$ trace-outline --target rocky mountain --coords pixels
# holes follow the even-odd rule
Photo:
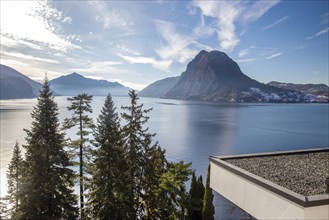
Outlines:
[[[140,96],[149,97],[161,97],[165,94],[171,89],[172,89],[174,85],[178,82],[179,78],[180,77],[171,77],[160,80],[159,80],[151,84],[137,94]]]
[[[176,83],[172,80],[166,79],[155,82],[140,92],[141,95],[147,95],[152,92],[162,98],[187,99],[227,102],[323,102],[323,100],[309,94],[305,94],[301,92],[277,87],[261,83],[249,77],[243,73],[237,63],[224,53],[219,51],[212,51],[208,52],[203,50],[191,61],[189,62],[185,71],[181,74]],[[170,86],[164,82],[171,82]]]
[[[164,95],[164,97],[171,98],[194,99],[217,101],[223,101],[236,100],[239,98],[242,91],[247,91],[251,88],[259,88],[263,90],[271,90],[275,91],[275,89],[269,86],[260,83],[250,78],[242,73],[237,63],[235,62],[224,53],[217,51],[205,52],[207,51],[201,51],[187,66],[186,70],[181,75],[175,86]]]
[[[278,88],[294,91],[301,92],[303,92],[302,93],[311,95],[316,96],[319,98],[329,98],[329,88],[327,85],[323,84],[301,84],[285,83],[273,81],[272,81],[267,84]]]
[[[128,95],[129,88],[124,86],[119,83],[115,82],[111,82],[104,80],[98,80],[87,78],[81,75],[76,73],[71,74],[67,75],[51,80],[50,83],[51,88],[56,91],[60,95],[69,96],[73,96],[82,93],[87,93],[91,95],[98,96],[102,96],[111,93],[111,95],[126,96]]]
[[[12,99],[27,98],[31,98],[35,97],[39,94],[39,90],[42,88],[42,84],[39,83],[34,81],[28,77],[8,66],[1,64],[0,65],[0,99]]]

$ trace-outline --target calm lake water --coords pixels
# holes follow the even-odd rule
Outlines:
[[[205,180],[209,156],[265,152],[272,151],[302,149],[322,147],[328,147],[329,105],[325,104],[221,104],[205,102],[149,98],[140,98],[139,102],[144,104],[145,108],[153,108],[148,125],[151,132],[157,133],[155,138],[166,151],[169,161],[179,161],[192,162],[193,169],[196,169],[197,175],[203,175]],[[1,147],[0,151],[1,185],[0,194],[4,195],[6,191],[6,174],[7,165],[10,160],[15,142],[18,141],[20,145],[25,143],[25,133],[22,128],[30,128],[31,121],[30,112],[36,103],[36,99],[26,99],[22,100],[1,100],[0,114],[1,120]],[[243,215],[241,211],[233,206],[226,200],[214,192],[215,194],[216,218],[227,219],[240,219]],[[60,121],[72,114],[65,109],[68,103],[65,97],[55,97],[60,109]],[[105,97],[94,97],[92,105],[94,110],[93,119],[97,118],[104,103]],[[122,105],[129,105],[129,97],[113,97],[119,113]],[[74,131],[68,135],[74,135]]]

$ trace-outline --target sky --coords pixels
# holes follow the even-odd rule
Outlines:
[[[263,83],[274,81],[298,83],[320,83],[329,84],[328,61],[329,4],[327,0],[281,1],[277,0],[245,1],[128,1],[22,1],[0,0],[1,16],[0,20],[1,38],[1,63],[9,66],[37,81],[42,82],[46,72],[49,79],[76,72],[88,78],[116,81],[131,88],[140,90],[156,80],[179,75],[186,69],[187,64],[202,50],[217,50],[225,52],[238,63],[243,73]]]

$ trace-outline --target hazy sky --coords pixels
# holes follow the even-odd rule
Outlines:
[[[304,0],[300,1],[172,1],[27,1],[12,1],[0,0],[1,14],[1,63],[10,66],[37,81],[42,81],[46,71],[50,79],[73,72],[77,72],[87,77],[119,82],[136,89],[141,89],[156,80],[179,75],[184,71],[188,62],[202,49],[224,51],[239,64],[243,72],[252,78],[265,83],[273,80],[298,83],[328,83],[328,1]]]

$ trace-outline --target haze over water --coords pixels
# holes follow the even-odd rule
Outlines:
[[[190,101],[150,98],[140,98],[139,103],[144,103],[144,108],[154,108],[150,115],[150,119],[147,125],[151,132],[157,133],[153,141],[159,141],[162,148],[166,149],[167,158],[171,161],[179,161],[192,162],[192,166],[196,171],[197,175],[203,175],[205,180],[209,156],[238,154],[323,147],[329,147],[328,127],[329,104],[223,104],[195,101]],[[23,100],[1,100],[0,116],[1,120],[1,147],[0,151],[1,185],[1,197],[6,193],[6,168],[11,158],[16,139],[21,145],[25,143],[25,133],[22,128],[29,129],[32,121],[30,114],[36,102],[35,98]],[[56,97],[54,101],[58,102],[60,123],[64,118],[72,116],[66,109],[68,103],[65,97]],[[105,97],[94,97],[92,105],[94,111],[92,116],[96,120],[104,103]],[[129,97],[113,97],[118,111],[122,113],[121,106],[129,105]],[[228,207],[225,201],[224,204],[217,205],[217,216],[228,216],[228,211],[222,210]],[[68,136],[75,138],[74,132],[69,132]],[[217,198],[215,204],[219,203]]]

